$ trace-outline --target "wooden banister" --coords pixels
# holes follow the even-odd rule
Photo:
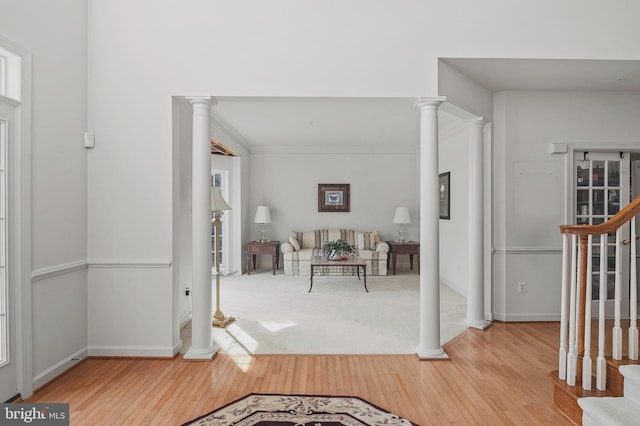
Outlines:
[[[561,225],[560,228],[561,234],[590,235],[603,235],[615,231],[635,216],[640,213],[640,196],[634,200],[605,223],[594,225]]]
[[[638,302],[636,287],[637,268],[636,263],[636,218],[640,213],[640,196],[604,223],[595,225],[561,225],[560,229],[563,239],[563,263],[560,358],[560,379],[565,381],[570,386],[577,386],[576,379],[582,376],[582,386],[584,390],[591,390],[592,365],[591,348],[592,314],[590,306],[592,296],[593,258],[599,258],[599,271],[597,285],[599,289],[598,312],[598,355],[595,369],[596,377],[596,387],[600,392],[607,389],[607,371],[605,351],[605,303],[608,299],[613,302],[613,326],[611,330],[612,346],[611,358],[619,363],[623,358],[623,344],[621,321],[621,306],[623,286],[631,285],[628,297],[631,317],[629,329],[628,354],[637,359],[639,342],[635,307]],[[630,223],[631,241],[622,240],[621,229],[626,223]],[[630,283],[622,283],[623,262],[627,262],[629,267]],[[615,278],[613,299],[607,297],[608,283],[611,277]],[[631,244],[630,258],[625,251],[624,260],[621,251],[622,244]],[[593,236],[600,235],[599,252],[593,252],[594,246]],[[615,272],[609,264],[615,255]],[[615,240],[604,236],[615,234]],[[584,375],[580,375],[580,370],[584,370]]]

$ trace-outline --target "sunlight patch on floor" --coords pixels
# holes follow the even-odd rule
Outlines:
[[[269,321],[261,320],[256,321],[266,329],[272,332],[277,332],[297,325],[297,323],[293,321],[289,320],[279,321],[267,320]]]
[[[258,346],[258,342],[236,324],[234,323],[224,328],[214,328],[213,337],[215,341],[225,353],[229,355],[244,372],[248,371],[252,363],[252,354],[254,354]]]
[[[251,355],[245,354],[244,355],[240,354],[232,354],[228,357],[233,360],[238,367],[245,373],[249,371],[255,360]]]

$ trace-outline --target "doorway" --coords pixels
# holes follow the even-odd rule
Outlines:
[[[609,152],[598,152],[576,151],[574,155],[574,183],[575,205],[574,212],[576,224],[593,225],[604,223],[629,204],[631,200],[640,194],[640,185],[636,184],[636,179],[640,184],[640,167],[632,167],[632,164],[640,165],[635,158],[640,158],[640,154],[627,151]],[[606,255],[606,283],[603,290],[605,294],[605,317],[613,317],[614,311],[616,268],[616,232],[605,235],[592,237],[592,312],[598,312],[597,306],[600,296],[600,257]],[[629,303],[630,285],[638,285],[630,282],[630,245],[631,241],[637,244],[635,237],[631,239],[629,222],[619,229],[621,243],[619,250],[621,262],[618,266],[621,286],[621,316],[629,317]],[[606,253],[600,253],[601,238],[606,238]]]

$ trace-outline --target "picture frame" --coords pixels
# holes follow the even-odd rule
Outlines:
[[[450,172],[447,172],[439,174],[439,218],[441,219],[450,220]]]
[[[350,212],[350,184],[318,184],[318,212]]]

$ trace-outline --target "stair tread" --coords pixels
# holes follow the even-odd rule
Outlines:
[[[574,398],[597,397],[618,397],[622,395],[616,393],[610,389],[602,390],[604,391],[598,390],[595,386],[595,378],[593,378],[592,390],[586,390],[582,388],[580,379],[578,378],[575,386],[569,386],[565,380],[558,379],[558,371],[556,370],[549,373],[548,377],[557,388],[562,389],[568,394],[572,395]]]
[[[582,409],[584,414],[584,419],[588,418],[595,424],[620,425],[632,425],[637,424],[640,413],[640,404],[624,397],[587,397],[578,399],[578,403]]]
[[[630,380],[636,382],[640,382],[640,365],[626,364],[628,365],[622,365],[619,367],[619,371],[625,378],[625,380]]]

